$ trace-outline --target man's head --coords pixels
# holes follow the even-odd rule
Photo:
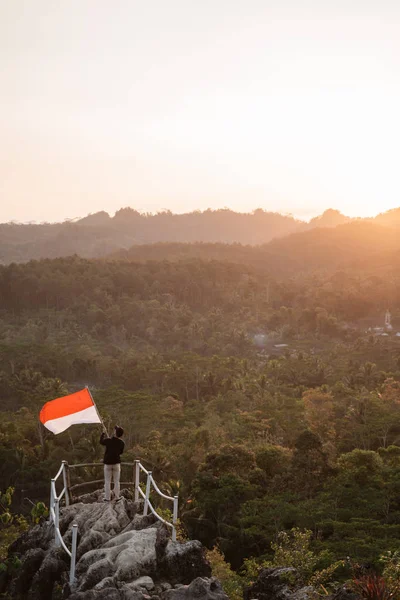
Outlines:
[[[115,426],[115,436],[119,438],[121,438],[123,436],[124,432],[123,428],[119,426]]]

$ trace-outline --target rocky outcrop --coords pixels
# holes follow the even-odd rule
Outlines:
[[[360,597],[349,587],[345,584],[337,590],[336,591],[330,598],[332,600],[359,600]]]
[[[312,600],[315,596],[315,589],[309,586],[301,587],[297,589],[293,589],[293,585],[289,585],[289,581],[295,582],[297,578],[297,573],[296,569],[289,567],[284,568],[274,568],[262,569],[255,583],[244,590],[244,600]]]
[[[199,578],[194,579],[189,585],[177,587],[179,588],[166,591],[163,595],[164,600],[191,600],[195,598],[197,600],[229,600],[223,589],[219,581],[214,578]]]
[[[152,517],[140,515],[141,506],[126,497],[118,502],[103,503],[97,496],[92,495],[60,511],[60,530],[65,543],[70,549],[72,538],[72,524],[78,523],[78,538],[76,576],[75,584],[70,588],[68,581],[70,561],[64,550],[55,546],[53,524],[43,522],[22,535],[11,547],[9,551],[20,556],[22,564],[17,577],[11,582],[7,591],[13,599],[52,600],[59,599],[62,588],[64,597],[73,600],[156,600],[189,600],[195,597],[199,600],[228,600],[219,583],[211,575],[211,569],[205,558],[203,548],[199,541],[172,542],[165,526]]]

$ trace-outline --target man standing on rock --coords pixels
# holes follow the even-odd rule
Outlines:
[[[100,443],[106,447],[104,458],[104,468],[105,494],[104,501],[110,501],[111,497],[111,478],[114,482],[114,494],[116,501],[120,500],[120,478],[121,462],[120,455],[123,453],[125,442],[121,439],[124,432],[122,428],[116,425],[114,429],[114,434],[112,437],[108,437],[106,432],[101,433]]]

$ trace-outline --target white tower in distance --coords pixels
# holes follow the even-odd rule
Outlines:
[[[389,309],[388,308],[385,314],[385,329],[389,331],[391,331],[393,328],[391,322],[391,314],[389,311]]]

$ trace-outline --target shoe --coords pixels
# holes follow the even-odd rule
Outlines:
[[[123,498],[124,497],[120,497],[116,499],[116,502],[118,502],[122,500]]]
[[[104,497],[103,502],[110,502],[110,500],[108,500],[105,498]]]

